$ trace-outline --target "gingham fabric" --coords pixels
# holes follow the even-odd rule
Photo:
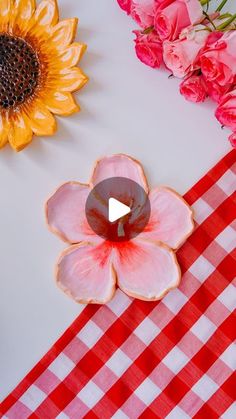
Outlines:
[[[185,198],[195,209],[196,230],[177,254],[184,275],[180,287],[167,295],[162,301],[149,303],[131,299],[118,290],[112,302],[104,306],[88,305],[59,340],[2,404],[1,411],[4,418],[38,418],[42,419],[53,418],[149,418],[216,418],[231,419],[236,418],[234,369],[236,361],[234,344],[235,328],[233,313],[236,296],[233,282],[236,270],[235,261],[235,204],[234,197],[235,178],[233,172],[235,168],[236,152],[232,151],[186,194]]]

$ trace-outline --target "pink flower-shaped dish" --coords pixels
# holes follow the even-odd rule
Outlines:
[[[97,303],[102,304],[108,302],[113,296],[117,287],[130,296],[144,300],[152,301],[161,299],[168,291],[178,286],[181,278],[181,274],[175,252],[192,232],[194,227],[192,210],[182,197],[172,190],[165,187],[157,187],[150,191],[147,182],[143,169],[140,163],[127,155],[119,154],[97,160],[89,184],[84,184],[77,182],[68,182],[59,187],[46,204],[46,215],[49,229],[71,245],[61,255],[56,267],[56,280],[59,287],[77,302],[82,303]],[[113,242],[103,239],[94,233],[87,221],[85,212],[86,202],[90,192],[99,182],[112,177],[124,177],[136,182],[145,190],[149,197],[151,208],[151,213],[149,221],[142,233],[129,241]]]

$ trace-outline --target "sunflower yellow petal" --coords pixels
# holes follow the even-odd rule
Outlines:
[[[37,90],[33,91],[19,107],[13,106],[0,114],[0,149],[8,142],[18,152],[31,142],[33,134],[41,136],[54,134],[56,130],[56,120],[52,114],[63,115],[67,116],[76,112],[80,109],[71,93],[81,88],[88,80],[81,70],[76,66],[86,49],[85,45],[73,41],[76,33],[78,18],[64,20],[59,22],[57,0],[0,0],[0,32],[20,37],[31,45],[36,54],[42,68]]]
[[[29,23],[35,11],[36,5],[35,0],[16,0],[14,10],[15,8],[15,17],[13,23],[12,22],[13,28],[13,32],[20,35],[24,35],[28,30],[29,26]]]
[[[48,110],[55,114],[65,116],[67,116],[79,111],[80,109],[78,105],[76,103],[71,93],[63,92],[55,92],[50,95],[47,95],[47,97],[45,97],[44,102]]]
[[[34,19],[40,27],[41,26],[47,26],[51,25],[53,26],[57,24],[59,17],[58,7],[57,2],[56,0],[42,0],[40,4],[38,6],[35,12]]]
[[[6,123],[2,115],[0,113],[0,149],[4,147],[8,141],[8,139]]]
[[[23,116],[25,115],[18,113],[20,114],[15,114],[10,116],[8,123],[8,140],[12,148],[16,151],[20,151],[26,147],[32,140],[32,131],[29,125],[27,119]]]
[[[88,77],[77,67],[73,67],[73,68],[65,70],[64,74],[61,74],[58,79],[58,89],[61,91],[71,92],[76,91],[82,88],[88,80]]]
[[[0,31],[8,31],[9,21],[11,12],[12,4],[12,0],[0,0]]]
[[[64,67],[69,68],[77,65],[77,64],[83,55],[87,48],[85,44],[77,43],[75,42],[68,47],[61,53],[59,57],[60,61],[60,65]]]
[[[9,14],[11,10],[11,2],[12,4],[11,0],[1,0],[0,3],[0,19],[3,19],[8,18]]]
[[[61,21],[53,28],[51,37],[50,42],[53,42],[54,45],[57,50],[62,50],[70,44],[73,40],[75,36],[77,28],[78,20],[77,18],[73,18],[69,19],[66,19]]]
[[[27,117],[30,126],[34,134],[40,136],[48,136],[53,135],[56,131],[57,127],[55,119],[51,113],[42,102],[38,99],[36,99],[36,100],[25,108],[25,113]]]
[[[36,4],[35,0],[16,0],[15,3],[15,7],[17,10],[17,18],[21,19],[26,20],[30,19],[35,11],[36,5]]]

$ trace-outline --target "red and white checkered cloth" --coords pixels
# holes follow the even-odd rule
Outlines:
[[[61,418],[139,418],[216,418],[231,419],[236,418],[234,369],[236,362],[236,355],[234,351],[235,326],[233,313],[236,297],[233,282],[236,270],[235,251],[236,238],[234,229],[235,205],[234,197],[235,178],[233,172],[236,167],[236,151],[232,151],[186,194],[185,198],[194,208],[197,225],[195,231],[178,253],[183,275],[180,287],[170,293],[160,302],[145,302],[131,299],[118,290],[115,297],[107,306],[88,305],[64,334],[3,403],[0,410],[4,418],[38,418],[42,419]]]

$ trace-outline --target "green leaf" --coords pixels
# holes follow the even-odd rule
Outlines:
[[[216,29],[220,31],[228,27],[236,18],[236,14],[233,15],[227,20],[220,25],[219,26],[218,25]]]
[[[216,11],[219,12],[221,11],[227,2],[229,0],[222,0],[222,1],[218,7],[217,7]]]

